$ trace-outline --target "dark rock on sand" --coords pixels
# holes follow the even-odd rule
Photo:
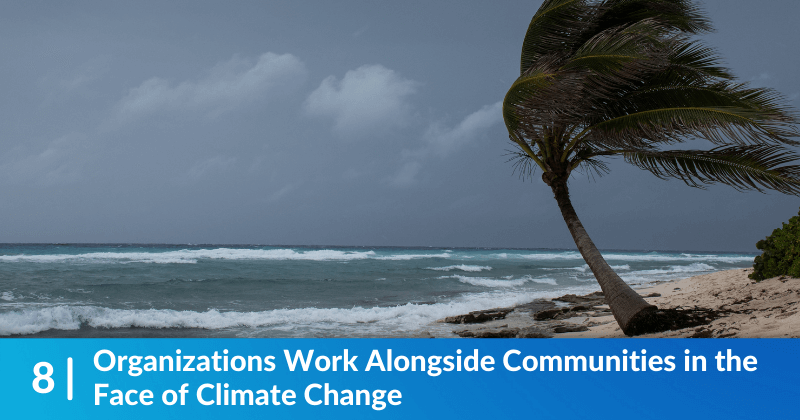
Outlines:
[[[597,307],[606,304],[602,292],[596,292],[582,296],[570,294],[551,300],[538,300],[511,308],[498,308],[481,311],[475,311],[468,314],[449,317],[439,321],[454,324],[474,324],[503,319],[509,320],[508,324],[502,325],[498,323],[464,329],[452,332],[461,337],[482,338],[551,338],[557,333],[584,331],[589,330],[587,325],[561,322],[561,320],[581,316],[585,317],[602,316],[607,315],[608,309]],[[554,301],[565,302],[570,304],[559,308]],[[525,319],[529,320],[530,324],[526,324]]]
[[[572,294],[568,294],[554,299],[552,300],[563,302],[575,304],[600,305],[605,304],[605,300],[604,296],[602,292],[595,292],[590,294],[580,296]]]
[[[534,319],[538,321],[554,319],[559,316],[569,311],[569,307],[562,308],[550,309],[537,312],[533,315]]]
[[[555,303],[550,300],[536,300],[529,303],[516,306],[513,310],[520,312],[525,312],[534,313],[553,308],[556,306]]]
[[[517,335],[517,338],[553,338],[553,333],[547,329],[543,328],[531,327],[527,327],[523,328],[520,328]]]
[[[455,331],[454,333],[461,337],[470,338],[516,338],[519,331],[519,329],[515,328],[507,328],[505,329],[496,329],[470,330]]]
[[[448,317],[441,321],[442,322],[456,324],[464,324],[481,323],[505,318],[507,314],[514,310],[514,308],[496,308],[492,309],[479,311],[474,311],[467,314]]]
[[[525,327],[523,328],[502,328],[490,329],[468,330],[455,331],[454,333],[465,338],[550,338],[554,336],[549,330],[535,327]]]
[[[594,308],[588,306],[578,305],[576,306],[552,309],[538,312],[533,315],[534,319],[538,321],[551,320],[558,320],[580,316],[589,316],[585,313],[594,309]]]
[[[585,325],[575,324],[563,324],[565,325],[560,325],[553,328],[553,332],[556,333],[579,332],[586,331],[590,329]]]

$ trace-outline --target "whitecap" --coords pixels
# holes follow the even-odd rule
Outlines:
[[[160,252],[101,252],[78,254],[11,255],[0,256],[0,262],[32,262],[47,263],[70,262],[104,263],[158,263],[163,264],[186,263],[193,264],[202,259],[233,260],[297,260],[320,261],[342,261],[366,259],[375,257],[376,253],[372,251],[311,250],[298,252],[292,249],[247,249],[220,248],[216,249],[184,250]]]
[[[667,268],[644,270],[639,270],[631,272],[632,275],[653,275],[664,274],[687,273],[704,272],[717,270],[715,267],[704,263],[695,263],[688,265],[672,265]]]
[[[453,255],[449,253],[442,253],[438,254],[399,254],[384,256],[378,256],[373,259],[380,260],[392,260],[397,261],[418,259],[435,258],[449,258]]]
[[[219,329],[241,327],[256,328],[263,327],[288,329],[305,328],[329,329],[341,332],[343,327],[356,327],[360,332],[366,323],[383,331],[411,331],[422,327],[442,318],[488,308],[512,306],[529,302],[535,299],[553,296],[542,291],[520,292],[506,292],[501,291],[471,294],[457,298],[452,301],[429,304],[408,304],[391,307],[315,308],[281,309],[253,312],[221,311],[214,309],[201,312],[164,309],[114,309],[96,306],[57,306],[28,308],[0,313],[0,335],[31,334],[52,329],[65,330],[78,330],[83,324],[97,328],[190,328]]]
[[[448,272],[454,270],[459,270],[469,272],[478,272],[486,270],[487,271],[492,270],[492,267],[488,266],[467,265],[464,264],[460,265],[453,265],[445,267],[431,267],[425,268],[429,270],[442,271],[446,271]]]
[[[552,285],[557,285],[556,280],[549,278],[534,278],[530,275],[526,275],[518,279],[512,279],[510,277],[503,277],[502,279],[479,277],[475,277],[456,275],[450,276],[441,276],[439,279],[451,278],[456,279],[463,283],[477,286],[488,287],[505,287],[503,288],[521,286],[529,282]]]

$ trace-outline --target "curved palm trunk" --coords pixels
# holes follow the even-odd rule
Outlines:
[[[609,266],[584,229],[571,203],[566,182],[552,182],[550,185],[568,228],[581,254],[595,276],[605,296],[607,302],[615,318],[623,332],[627,335],[635,335],[648,332],[650,324],[654,322],[656,307],[648,303],[620,278]]]

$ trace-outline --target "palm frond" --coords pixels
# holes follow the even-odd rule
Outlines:
[[[657,38],[662,29],[654,20],[646,20],[630,25],[611,28],[599,33],[581,45],[560,69],[565,70],[580,68],[591,70],[599,74],[609,74],[621,69],[624,64],[637,60],[653,61],[654,45],[660,42]]]
[[[716,78],[726,80],[734,79],[729,70],[722,66],[719,58],[715,49],[703,45],[685,37],[676,37],[670,40],[670,44],[668,59],[671,65],[663,71],[669,73],[676,73],[690,80],[706,80],[710,78]]]
[[[732,141],[739,144],[759,144],[767,140],[773,143],[799,144],[791,138],[797,136],[797,130],[791,121],[776,120],[769,111],[733,106],[717,106],[711,105],[687,106],[665,101],[661,103],[631,104],[624,114],[616,117],[610,116],[593,125],[591,129],[593,138],[603,137],[607,144],[626,144],[669,143],[680,142],[693,137],[703,138],[716,144],[727,144]],[[664,91],[662,96],[672,96],[668,92]],[[637,105],[642,105],[640,110]]]
[[[800,195],[800,166],[788,164],[796,160],[799,156],[778,145],[753,145],[716,148],[711,150],[684,150],[662,151],[640,150],[619,150],[612,153],[622,155],[626,161],[652,173],[661,179],[672,178],[679,178],[688,185],[702,188],[704,184],[720,183],[728,185],[740,190],[757,190],[770,189],[789,194]]]
[[[536,95],[546,87],[552,85],[555,74],[542,71],[531,71],[529,74],[519,77],[510,88],[505,97],[503,103],[503,115],[506,126],[510,133],[514,133],[518,132],[524,120],[522,113],[523,107],[523,103],[529,98]]]
[[[630,25],[611,28],[599,33],[580,46],[558,70],[562,72],[580,73],[583,80],[581,89],[583,98],[606,102],[616,99],[622,93],[635,89],[643,78],[650,74],[658,73],[668,66],[667,51],[664,47],[662,37],[664,30],[655,20],[647,19]],[[578,113],[585,114],[585,110]]]
[[[661,80],[644,84],[638,89],[627,94],[614,103],[609,107],[623,112],[629,110],[633,112],[640,110],[676,107],[705,107],[736,108],[757,113],[756,121],[761,122],[771,121],[776,126],[791,126],[794,118],[792,109],[782,106],[783,97],[773,90],[764,88],[752,88],[745,84],[724,81],[714,83],[677,81],[673,80]],[[788,130],[784,135],[792,136]]]
[[[516,155],[515,170],[531,171],[531,161],[548,174],[548,179],[563,179],[574,170],[600,175],[608,169],[600,158],[621,152],[628,161],[661,177],[677,177],[694,186],[721,181],[740,189],[772,189],[795,194],[800,192],[800,167],[787,164],[796,157],[782,145],[800,145],[797,114],[777,92],[738,83],[726,68],[721,65],[717,52],[696,40],[692,35],[711,30],[710,24],[694,0],[545,0],[528,27],[522,50],[520,76],[509,89],[503,104],[503,115],[510,136],[523,153]],[[678,143],[700,138],[721,147],[710,150],[659,151],[665,144]]]
[[[577,171],[586,175],[593,180],[597,177],[601,177],[609,173],[610,173],[610,168],[607,163],[602,160],[597,158],[590,157],[580,160],[578,164],[575,168]]]
[[[648,19],[656,19],[663,25],[674,30],[694,34],[711,31],[712,29],[710,22],[699,7],[693,2],[689,0],[604,0],[599,7],[602,12],[598,17],[598,31],[621,24]]]
[[[588,7],[588,0],[545,0],[532,19],[527,30],[522,47],[520,67],[520,74],[523,74],[541,57],[552,53],[556,51],[571,50],[577,41],[573,35],[577,32],[582,32],[590,20],[591,15],[595,12],[594,8]]]
[[[512,162],[512,175],[517,175],[520,179],[524,181],[528,179],[532,180],[534,175],[535,175],[537,166],[528,155],[517,150],[507,150],[506,156],[508,156],[506,163]]]

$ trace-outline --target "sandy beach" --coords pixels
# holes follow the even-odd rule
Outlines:
[[[712,273],[664,283],[637,290],[650,302],[662,309],[696,310],[699,314],[706,314],[709,318],[689,327],[639,336],[643,338],[668,337],[717,338],[777,338],[800,337],[800,278],[778,277],[756,282],[747,277],[753,269],[737,269]],[[603,303],[601,295],[574,296],[568,295],[548,301],[540,302],[536,305],[525,305],[515,308],[501,308],[493,313],[498,318],[480,323],[461,324],[453,327],[453,332],[462,337],[577,338],[626,338]],[[508,309],[503,318],[499,316]]]

